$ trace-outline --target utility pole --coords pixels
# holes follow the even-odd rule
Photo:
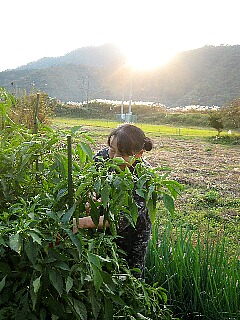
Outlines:
[[[89,76],[87,76],[87,106],[88,108],[89,100]]]
[[[86,97],[87,106],[88,108],[89,100],[89,76],[86,76],[87,80],[87,91],[85,88],[85,78],[83,75],[82,80],[82,86],[84,93]],[[82,98],[82,103],[84,102]]]
[[[85,94],[84,81],[84,77],[82,77],[82,87]],[[84,94],[82,97],[82,105],[84,101]]]
[[[130,66],[130,83],[129,98],[129,112],[128,112],[130,116],[132,113],[131,107],[132,105],[132,69]]]
[[[123,65],[123,70],[122,85],[122,95],[121,110],[121,121],[125,120],[124,119],[124,94],[125,78],[125,65]]]

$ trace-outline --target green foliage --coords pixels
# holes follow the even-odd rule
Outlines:
[[[11,114],[10,115],[14,122],[18,124],[21,124],[29,128],[33,128],[34,121],[37,98],[37,94],[32,90],[29,94],[25,91],[19,91],[16,96],[16,102],[14,106],[11,110]],[[42,124],[50,124],[50,118],[52,117],[54,109],[58,105],[56,100],[49,97],[47,93],[44,92],[40,92],[39,95],[38,119],[38,122]]]
[[[21,124],[29,128],[33,128],[35,119],[36,106],[37,100],[37,94],[34,92],[28,93],[25,91],[21,92],[21,90],[14,95],[7,92],[5,88],[1,87],[0,90],[0,111],[1,127],[2,129],[9,123]],[[39,94],[39,100],[38,113],[37,117],[39,123],[44,124],[48,124],[50,121],[51,116],[52,118],[54,108],[58,105],[56,100],[49,97],[44,91]]]
[[[222,111],[223,113],[225,125],[226,127],[239,129],[240,127],[240,98],[236,98],[231,101],[227,102],[225,106]]]
[[[13,124],[1,131],[0,170],[0,319],[80,319],[109,319],[121,317],[128,319],[146,318],[151,319],[172,319],[171,313],[165,306],[167,302],[166,291],[157,284],[151,286],[134,278],[124,259],[119,257],[119,252],[115,242],[117,224],[120,214],[125,214],[133,225],[136,220],[137,209],[133,196],[133,186],[137,184],[137,192],[144,197],[151,214],[151,220],[155,220],[157,198],[162,200],[171,213],[174,208],[173,200],[181,189],[181,185],[168,179],[166,173],[160,174],[155,170],[145,168],[141,163],[137,166],[134,174],[130,174],[129,170],[121,171],[118,166],[123,160],[119,159],[106,161],[96,166],[92,158],[92,152],[88,143],[92,140],[83,132],[78,132],[76,127],[72,129],[73,147],[72,177],[74,193],[73,206],[69,205],[68,185],[67,132],[55,132],[48,128],[41,128],[38,134],[31,135],[31,131]],[[91,214],[93,221],[97,222],[101,211],[105,218],[109,220],[111,233],[82,230],[76,235],[72,231],[72,217],[84,216],[86,212],[85,205],[88,200],[91,204]],[[101,197],[101,202],[95,201],[92,195]]]
[[[240,145],[240,136],[235,134],[227,134],[229,135],[223,134],[222,135],[216,138],[217,137],[212,137],[208,139],[211,143],[217,144],[230,145]]]
[[[15,104],[15,100],[14,96],[9,93],[2,87],[0,87],[0,115],[1,125],[0,129],[2,129],[11,121],[9,117],[9,112],[12,106],[13,105]]]
[[[160,106],[150,105],[137,105],[133,104],[132,107],[133,112],[137,117],[137,123],[148,123],[162,125],[167,125],[169,124],[179,126],[186,126],[209,127],[209,119],[207,112],[203,112],[193,111],[191,112],[171,111],[171,109],[167,109]],[[58,117],[65,117],[85,119],[105,119],[113,121],[116,121],[116,114],[120,114],[120,106],[113,103],[106,103],[95,101],[91,101],[88,105],[84,104],[60,104],[55,108],[55,112]]]
[[[212,111],[209,116],[209,120],[210,126],[217,130],[218,134],[217,133],[218,138],[223,129],[223,122],[221,118],[221,114],[218,114],[220,113],[215,111],[214,114]]]

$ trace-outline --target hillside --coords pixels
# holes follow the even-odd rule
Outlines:
[[[209,105],[224,105],[226,101],[240,96],[240,45],[232,46],[207,46],[197,49],[183,52],[175,56],[167,65],[148,72],[132,72],[132,101],[150,101],[162,103],[170,107],[181,106],[192,104]],[[87,99],[95,99],[99,98],[106,99],[121,100],[124,94],[124,99],[128,101],[129,97],[131,79],[130,72],[124,64],[125,58],[115,45],[108,44],[98,47],[86,47],[75,50],[61,57],[53,58],[44,58],[12,70],[0,72],[0,86],[4,86],[7,90],[14,91],[19,88],[29,90],[33,87],[37,90],[44,90],[52,97],[65,101],[83,101]]]

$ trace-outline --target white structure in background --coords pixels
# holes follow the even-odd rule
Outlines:
[[[137,115],[133,115],[132,112],[132,70],[131,68],[130,75],[130,83],[129,94],[128,109],[128,113],[124,113],[124,93],[125,75],[125,71],[123,66],[123,75],[122,92],[121,111],[121,113],[120,114],[116,114],[116,118],[118,121],[125,122],[136,122],[137,118]]]
[[[146,101],[134,101],[133,103],[131,95],[129,101],[125,101],[113,100],[99,99],[90,100],[89,102],[93,102],[95,101],[101,103],[111,104],[117,106],[121,106],[121,112],[119,115],[119,119],[121,119],[125,120],[127,114],[128,116],[132,115],[133,117],[132,110],[132,106],[136,105],[141,106],[139,105],[146,106],[150,106],[148,107],[154,106],[164,108],[169,111],[173,111],[171,112],[178,111],[189,111],[193,110],[200,111],[218,110],[221,108],[218,106],[209,106],[193,105],[174,107],[168,107],[163,104],[154,102]],[[84,103],[70,101],[66,103],[69,105],[76,106],[80,106],[87,103]],[[124,114],[124,106],[128,106],[128,113]]]

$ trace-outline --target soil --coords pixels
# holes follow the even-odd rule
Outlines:
[[[199,187],[215,188],[222,194],[228,195],[232,197],[240,197],[240,146],[228,146],[210,143],[195,139],[193,140],[187,140],[173,139],[170,137],[153,138],[155,149],[154,147],[155,152],[150,152],[146,158],[153,166],[166,166],[171,168],[171,175],[173,178],[181,183],[189,185],[195,185]]]
[[[154,149],[151,151],[144,154],[146,160],[154,167],[160,166],[171,168],[171,178],[185,185],[194,186],[200,188],[209,189],[213,188],[217,190],[221,196],[227,196],[239,198],[240,196],[240,145],[230,146],[211,143],[200,139],[180,139],[163,136],[157,137],[152,137],[154,145]],[[97,150],[107,146],[105,142],[107,138],[101,137],[101,141],[97,142]]]

